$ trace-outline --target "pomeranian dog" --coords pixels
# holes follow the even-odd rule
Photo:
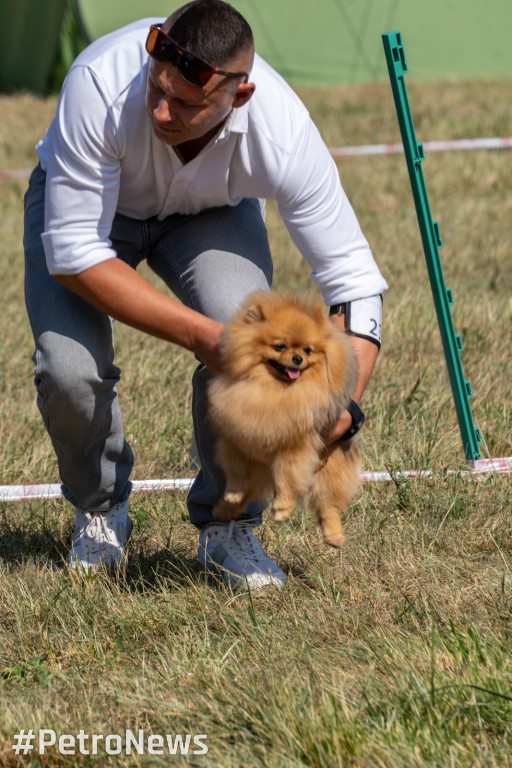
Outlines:
[[[226,477],[225,493],[212,512],[215,519],[226,520],[236,518],[250,500],[272,498],[271,513],[275,521],[284,521],[291,515],[299,498],[315,513],[326,542],[334,547],[341,547],[345,541],[340,514],[347,508],[359,485],[360,463],[356,437],[326,445],[330,428],[350,401],[356,377],[356,361],[350,340],[326,316],[323,306],[311,298],[258,291],[250,295],[242,307],[226,325],[221,340],[223,371],[212,379],[209,386],[209,416],[217,437],[216,458]]]

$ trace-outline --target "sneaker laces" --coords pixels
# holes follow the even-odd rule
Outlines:
[[[108,524],[113,522],[108,520],[109,516],[101,513],[94,513],[82,512],[83,518],[82,524],[76,534],[76,538],[82,538],[89,548],[107,543],[115,547],[120,545],[115,530]]]
[[[251,559],[258,560],[267,560],[268,558],[255,534],[254,534],[251,526],[240,522],[236,528],[235,538],[242,546],[243,550]]]
[[[273,583],[283,587],[286,582],[286,576],[265,552],[254,533],[253,528],[249,521],[232,520],[227,524],[210,524],[200,536],[199,548],[198,552],[200,560],[208,570],[220,569],[226,582],[235,587],[243,587],[247,583],[257,588]]]
[[[257,565],[267,564],[268,558],[253,531],[251,525],[242,521],[231,520],[227,528],[226,537],[223,542],[224,546],[234,560],[238,562],[242,553],[243,558]]]

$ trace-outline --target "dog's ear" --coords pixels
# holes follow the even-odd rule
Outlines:
[[[263,308],[261,304],[252,304],[247,310],[244,319],[246,323],[262,322],[266,319]]]

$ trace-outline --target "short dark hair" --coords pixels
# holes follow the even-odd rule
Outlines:
[[[253,33],[250,26],[243,16],[234,8],[222,0],[194,0],[170,15],[161,28],[166,32],[181,46],[213,66],[223,66],[250,45],[254,45]]]

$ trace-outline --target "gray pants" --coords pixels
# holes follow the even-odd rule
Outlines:
[[[35,342],[35,380],[38,406],[56,452],[64,495],[74,505],[89,511],[106,511],[129,496],[133,455],[124,435],[116,388],[121,372],[114,363],[113,320],[64,287],[48,273],[41,238],[44,227],[44,203],[46,175],[38,166],[32,173],[25,199],[25,293],[27,309]],[[156,219],[136,220],[117,214],[113,223],[111,238],[117,256],[135,269],[143,259],[184,304],[218,321],[226,322],[250,291],[269,288],[272,278],[272,262],[260,202],[254,199],[245,199],[238,206],[213,208],[194,215],[172,215],[162,221]],[[224,479],[213,457],[214,439],[209,428],[206,412],[206,388],[211,373],[200,363],[193,376],[193,412],[194,432],[201,468],[187,499],[190,521],[199,528],[212,521],[212,507],[223,491]],[[251,505],[242,516],[255,524],[261,521],[262,505]]]

